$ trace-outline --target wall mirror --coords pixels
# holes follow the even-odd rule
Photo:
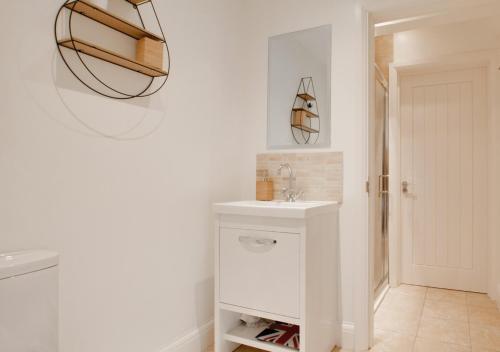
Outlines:
[[[331,111],[331,72],[332,50],[332,25],[325,25],[320,27],[269,37],[268,78],[268,109],[267,144],[269,149],[313,148],[330,147]]]

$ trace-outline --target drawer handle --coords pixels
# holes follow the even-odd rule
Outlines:
[[[248,236],[239,236],[239,241],[243,244],[254,247],[269,247],[273,246],[277,244],[277,241],[273,239],[259,238]]]

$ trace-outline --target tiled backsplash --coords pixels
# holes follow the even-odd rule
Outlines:
[[[306,200],[342,201],[343,171],[343,154],[340,152],[314,152],[312,153],[266,153],[257,155],[257,178],[261,178],[267,169],[270,178],[274,181],[274,199],[283,199],[281,189],[288,186],[288,171],[284,170],[281,177],[276,174],[280,164],[290,163],[296,177],[296,189],[304,191],[304,195],[300,198]]]

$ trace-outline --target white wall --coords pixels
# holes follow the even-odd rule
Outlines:
[[[150,99],[122,102],[101,98],[80,87],[74,91],[76,80],[64,70],[57,58],[53,34],[53,23],[60,1],[27,0],[3,2],[0,21],[8,30],[1,32],[0,100],[0,251],[39,247],[57,250],[61,255],[61,352],[157,352],[212,320],[213,244],[211,202],[240,198],[244,175],[241,142],[243,136],[241,106],[242,69],[239,58],[243,44],[238,36],[240,12],[237,2],[230,0],[213,0],[155,1],[172,53],[172,74],[166,88]],[[107,138],[85,127],[84,122],[103,134],[120,134],[143,119],[144,123],[137,131],[120,136],[123,140]],[[151,131],[155,132],[144,138],[137,137]],[[253,180],[254,171],[248,177]]]
[[[470,21],[430,27],[397,33],[394,36],[394,62],[401,63],[409,61],[421,60],[429,58],[483,50],[498,49],[500,45],[497,38],[500,34],[500,22],[496,16],[479,20]]]
[[[411,62],[423,62],[432,61],[438,58],[449,58],[454,57],[457,62],[461,61],[480,62],[484,60],[484,64],[488,64],[490,112],[489,161],[489,207],[490,269],[490,295],[500,303],[500,251],[500,221],[498,217],[500,213],[500,187],[498,183],[500,176],[500,160],[499,156],[500,144],[500,76],[500,44],[498,40],[500,33],[500,22],[497,16],[477,20],[431,27],[408,31],[394,34],[394,61],[398,64],[405,64]]]
[[[344,202],[340,211],[342,302],[343,346],[349,348],[355,343],[360,350],[367,346],[366,338],[368,330],[368,299],[364,296],[368,289],[367,208],[367,199],[364,187],[367,175],[366,160],[366,122],[364,112],[364,60],[367,56],[362,45],[363,32],[366,18],[357,1],[347,0],[317,0],[306,3],[299,0],[246,0],[244,10],[248,17],[245,43],[247,58],[248,83],[247,94],[252,97],[241,111],[245,116],[248,138],[244,141],[247,146],[245,158],[251,158],[258,152],[266,151],[266,132],[267,52],[268,37],[275,35],[328,24],[333,24],[332,97],[331,150],[342,151],[344,155]],[[256,164],[247,164],[245,171],[246,175],[254,172]],[[249,183],[245,195],[249,197],[253,196],[254,185]]]
[[[61,1],[28,1],[5,3],[0,14],[1,23],[13,30],[0,33],[2,47],[0,125],[0,251],[37,247],[53,248],[61,253],[61,332],[62,352],[159,351],[212,320],[212,221],[210,206],[212,201],[255,197],[255,154],[266,150],[267,82],[267,46],[269,36],[332,23],[333,28],[332,116],[331,149],[344,152],[344,203],[340,213],[343,345],[360,349],[366,348],[368,304],[367,198],[363,188],[366,177],[366,126],[363,83],[366,53],[362,44],[367,19],[356,0],[314,0],[306,5],[301,0],[195,0],[155,2],[172,51],[172,75],[166,87],[152,99],[126,103],[99,98],[84,89],[75,89],[72,76],[65,75],[56,59],[52,30],[54,16]],[[138,132],[124,133],[143,118],[144,122]],[[106,138],[102,135],[119,134],[121,140]],[[148,138],[137,138],[152,131]]]

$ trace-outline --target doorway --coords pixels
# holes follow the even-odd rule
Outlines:
[[[487,106],[485,70],[480,68],[427,72],[402,76],[400,81],[401,219],[401,283],[467,291],[487,292],[487,207],[488,199],[486,182],[488,173],[487,158],[488,138],[486,104]]]
[[[482,336],[496,336],[498,329],[485,320],[479,322],[476,312],[480,310],[492,316],[500,317],[496,304],[486,293],[488,289],[488,183],[489,165],[488,141],[490,137],[488,115],[488,92],[491,88],[488,79],[492,69],[481,59],[464,56],[448,62],[446,58],[427,63],[392,65],[390,81],[389,145],[390,157],[389,164],[391,201],[390,226],[390,287],[374,316],[372,348],[391,351],[431,350],[436,351],[450,350],[459,345],[475,348],[490,348],[498,345],[496,340],[487,340]]]
[[[458,8],[448,2],[437,16],[420,16],[408,9],[404,14],[393,10],[400,2],[394,2],[392,12],[378,9],[382,14],[374,13],[374,37],[371,43],[371,67],[377,60],[377,45],[383,36],[393,36],[393,56],[389,66],[389,175],[389,289],[376,313],[379,317],[385,314],[394,329],[402,328],[406,322],[419,322],[418,317],[404,316],[402,312],[407,306],[414,291],[427,291],[415,305],[428,311],[434,308],[444,311],[444,306],[459,302],[461,311],[470,313],[476,298],[493,310],[500,300],[500,288],[498,276],[498,186],[498,103],[495,99],[499,89],[498,26],[493,32],[491,23],[498,24],[498,3],[484,6],[478,15],[476,2],[469,2],[466,8]],[[378,130],[375,125],[376,95],[379,85],[371,72],[369,143],[369,175],[371,260],[370,293],[377,293],[374,288],[378,272],[376,261],[379,251],[375,208],[379,207],[377,177],[382,174],[375,157]],[[380,319],[377,323],[369,322],[372,333],[381,328]],[[380,337],[376,334],[370,345],[375,346]],[[440,305],[433,304],[434,299],[439,297]],[[450,302],[445,302],[442,297],[450,297]],[[440,347],[427,350],[446,350]]]

